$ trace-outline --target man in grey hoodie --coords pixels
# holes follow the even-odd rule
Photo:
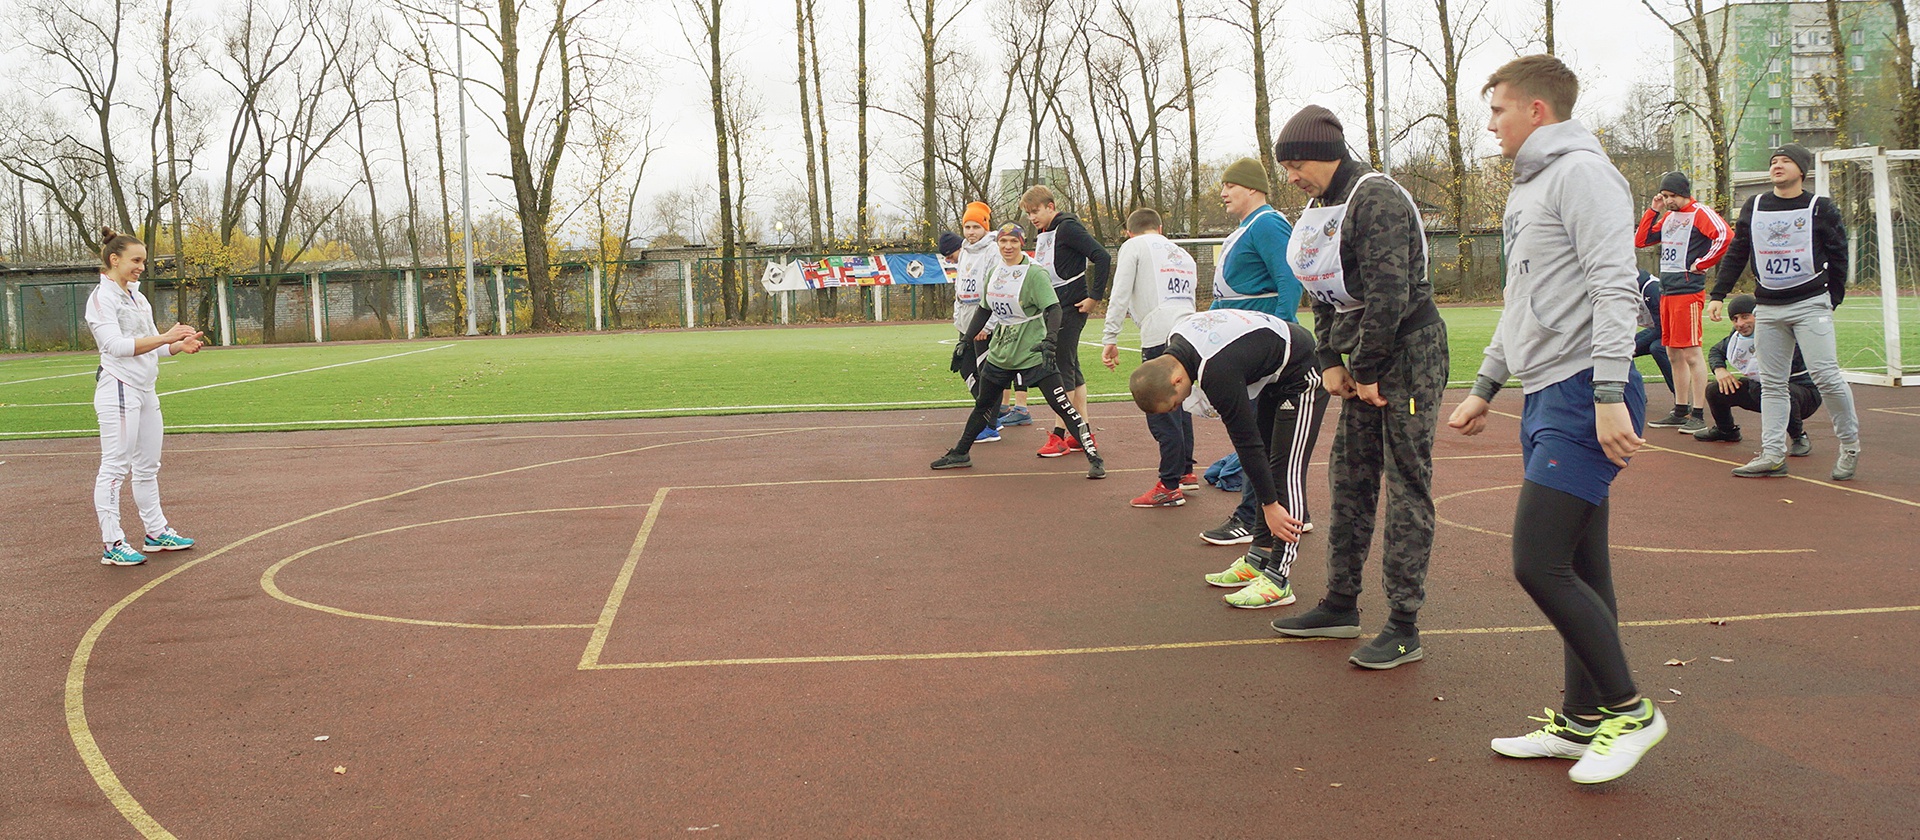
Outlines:
[[[1623,223],[1634,211],[1628,184],[1584,125],[1568,118],[1578,94],[1578,81],[1570,69],[1553,56],[1535,55],[1514,60],[1493,73],[1482,92],[1490,94],[1491,130],[1514,167],[1514,181],[1503,219],[1506,260],[1505,305],[1472,393],[1453,413],[1448,424],[1469,436],[1484,430],[1491,400],[1511,374],[1521,381],[1525,395],[1520,431],[1525,478],[1519,495],[1512,541],[1515,576],[1564,639],[1564,709],[1545,711],[1544,727],[1522,736],[1492,740],[1493,751],[1516,758],[1578,758],[1568,777],[1581,784],[1604,782],[1626,774],[1668,731],[1663,714],[1637,691],[1620,640],[1608,553],[1608,495],[1611,482],[1642,443],[1646,395],[1632,361],[1639,294],[1632,241]]]

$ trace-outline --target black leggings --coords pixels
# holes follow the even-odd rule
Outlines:
[[[968,453],[976,437],[995,419],[1000,400],[1006,389],[1017,381],[1038,388],[1066,428],[1085,450],[1090,462],[1099,459],[1089,427],[1083,417],[1072,405],[1058,372],[1042,365],[1017,371],[1003,370],[982,358],[977,379],[976,402],[960,440],[952,451],[961,454]]]
[[[1601,715],[1600,707],[1619,711],[1638,694],[1620,640],[1608,550],[1608,504],[1595,505],[1565,492],[1528,481],[1522,485],[1516,510],[1512,552],[1515,577],[1563,638],[1565,681],[1563,714],[1589,716]]]

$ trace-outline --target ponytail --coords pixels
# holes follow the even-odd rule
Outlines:
[[[116,232],[110,228],[103,226],[100,230],[100,237],[102,241],[101,258],[103,268],[111,268],[111,257],[121,254],[128,246],[142,244],[138,238]]]

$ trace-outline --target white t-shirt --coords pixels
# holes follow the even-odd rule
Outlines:
[[[159,359],[170,354],[169,344],[143,354],[134,355],[135,339],[158,335],[150,305],[135,285],[123,290],[118,284],[102,275],[100,284],[90,295],[86,309],[86,321],[100,351],[100,365],[105,373],[128,386],[150,391],[155,388]]]
[[[1122,245],[1116,262],[1114,280],[1103,328],[1103,344],[1115,344],[1127,317],[1131,316],[1140,326],[1142,348],[1164,344],[1174,324],[1180,317],[1194,312],[1197,265],[1189,253],[1159,233],[1134,235]]]

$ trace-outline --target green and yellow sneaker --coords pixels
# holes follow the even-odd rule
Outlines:
[[[1205,579],[1208,584],[1219,587],[1236,589],[1244,586],[1261,577],[1261,573],[1249,563],[1246,556],[1243,555],[1224,571],[1206,575]]]
[[[1223,600],[1230,606],[1243,609],[1258,609],[1292,604],[1296,600],[1290,585],[1283,586],[1277,585],[1265,575],[1256,573],[1256,578],[1237,591],[1223,596]]]

